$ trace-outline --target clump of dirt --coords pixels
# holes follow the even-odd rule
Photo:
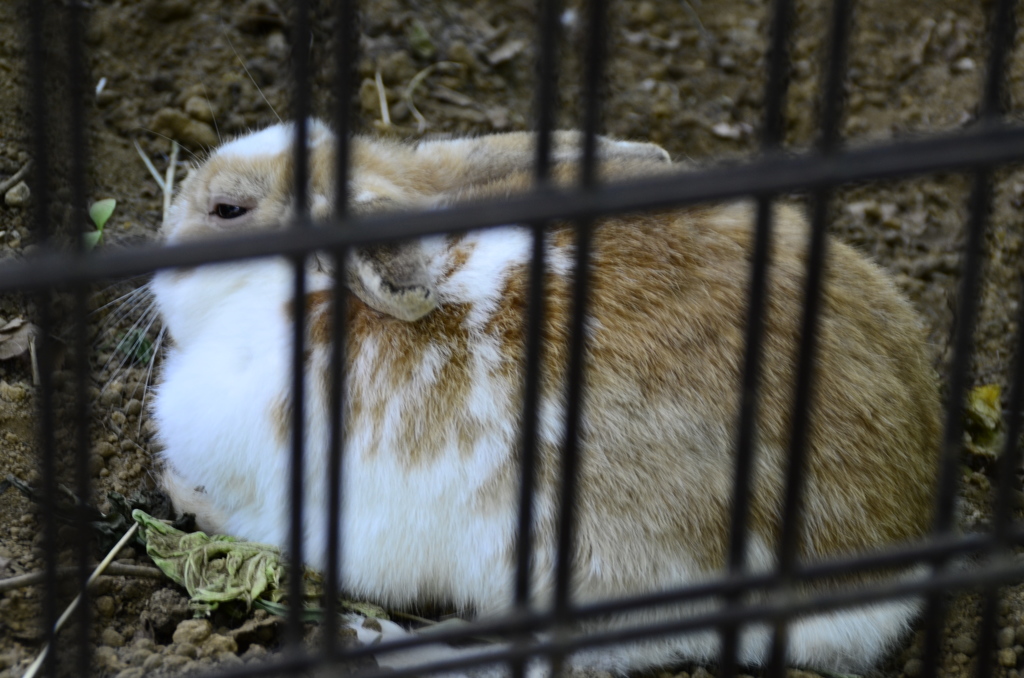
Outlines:
[[[104,234],[106,248],[152,240],[161,220],[162,196],[134,150],[136,141],[163,172],[172,136],[198,157],[217,141],[288,117],[293,41],[288,34],[289,8],[272,0],[114,0],[91,3],[86,11],[88,200],[113,197],[119,204]],[[758,152],[770,7],[767,0],[611,2],[603,131],[609,135],[656,141],[678,159],[700,164],[750,157]],[[438,133],[464,134],[530,128],[537,17],[534,2],[379,0],[361,7],[356,129],[406,138]],[[843,133],[850,146],[964,128],[974,123],[986,56],[985,17],[991,4],[940,0],[914,4],[867,0],[857,4],[847,76]],[[947,367],[971,179],[959,173],[843,187],[832,195],[833,232],[887,267],[922,314],[940,369]],[[154,487],[153,427],[146,414],[147,385],[159,335],[143,294],[129,296],[142,280],[93,288],[91,460],[95,504],[108,510],[107,494]],[[242,623],[188,621],[180,592],[159,580],[105,576],[89,601],[95,625],[96,669],[104,675],[136,676],[261,660],[280,643],[275,622],[258,613]],[[1007,386],[1024,266],[1018,213],[1024,194],[1024,173],[1016,166],[997,171],[971,377],[973,385]],[[0,3],[0,175],[2,183],[31,162],[27,21],[16,3]],[[815,143],[830,4],[819,0],[797,0],[787,105],[786,148],[797,154]],[[31,356],[0,360],[0,468],[28,482],[38,481],[36,395]],[[29,586],[0,592],[0,678],[19,676],[40,648],[40,588]],[[42,570],[40,527],[31,501],[10,488],[0,498],[0,580]],[[578,126],[583,83],[580,50],[587,34],[584,6],[570,0],[562,16],[562,71],[557,88],[560,126]],[[21,258],[39,244],[30,213],[37,190],[30,173],[6,189],[0,212],[0,259]],[[945,678],[969,675],[976,660],[978,603],[972,595],[955,597],[941,663]],[[999,621],[997,676],[1017,678],[1024,663],[1024,587],[1004,589]],[[311,27],[315,113],[331,118],[335,19],[318,5]],[[962,476],[969,527],[985,527],[990,512],[992,464],[969,459]],[[918,633],[883,666],[885,676],[918,676],[922,643]],[[0,322],[37,317],[42,301],[9,295],[0,299]],[[1009,117],[1021,117],[1024,53],[1018,46],[1010,62]],[[147,564],[144,554],[128,548],[117,561],[123,565]],[[71,383],[66,364],[56,374],[58,387]],[[693,666],[680,676],[703,676],[709,669]],[[387,101],[387,123],[379,99]]]

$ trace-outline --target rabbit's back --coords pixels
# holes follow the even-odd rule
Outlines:
[[[582,436],[577,585],[580,597],[598,597],[673,585],[722,569],[728,542],[753,216],[746,206],[691,209],[610,220],[596,228],[592,258]],[[367,458],[387,457],[408,473],[443,473],[452,483],[446,496],[468,513],[502,515],[500,533],[511,543],[515,514],[525,337],[529,235],[525,229],[506,229],[434,241],[432,262],[438,278],[439,305],[430,315],[410,324],[349,299],[348,447]],[[811,425],[802,550],[811,559],[863,551],[921,536],[928,527],[939,426],[936,387],[915,315],[882,272],[844,245],[832,242],[827,267]],[[805,274],[806,221],[792,208],[777,209],[772,271],[769,277],[755,470],[752,484],[750,565],[769,567],[779,529]],[[562,446],[574,235],[564,226],[550,233],[546,287],[540,443],[537,588],[542,597],[549,588],[553,555],[560,450]],[[486,609],[501,608],[505,600],[483,600],[465,592],[454,597]],[[325,353],[329,336],[325,312],[312,321]],[[410,506],[409,530],[415,529],[415,507]],[[507,595],[509,581],[491,591]]]

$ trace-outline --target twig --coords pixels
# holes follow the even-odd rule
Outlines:
[[[33,382],[34,386],[40,386],[40,374],[37,354],[35,337],[31,337],[29,344],[29,348]]]
[[[8,179],[0,183],[0,193],[3,193],[23,179],[30,169],[32,165],[32,160],[29,160],[24,166]]]
[[[111,563],[106,569],[105,574],[111,576],[119,576],[161,579],[165,578],[163,572],[153,567]],[[33,572],[0,580],[0,593],[42,583],[46,576],[46,572]],[[76,575],[79,571],[77,567],[62,567],[57,569],[56,574],[57,579],[65,579]]]
[[[382,78],[379,68],[375,74],[375,79],[379,100],[380,110],[383,124],[388,128],[391,124],[390,115],[386,95],[386,90],[383,84]]]
[[[148,156],[143,150],[137,140],[134,140],[134,144],[138,153],[142,159],[154,179],[164,193],[167,191],[166,184],[163,178],[157,170]]]
[[[125,546],[138,530],[139,524],[136,522],[98,565],[86,582],[86,587],[92,584],[110,564],[119,551]],[[50,648],[50,644],[46,643],[37,658],[24,673],[22,678],[34,678],[45,660]],[[75,610],[83,598],[80,592],[57,621],[53,631],[55,637],[63,625]]]
[[[176,167],[180,146],[176,141],[172,140],[172,147],[170,161],[166,171],[164,184],[162,185],[163,191],[163,208],[162,221],[166,223],[173,193]]]
[[[414,104],[413,97],[415,91],[425,78],[438,66],[450,64],[452,62],[438,62],[427,67],[417,73],[410,81],[404,91],[403,98],[417,122],[418,126],[418,131],[422,133],[429,125],[426,119]]]

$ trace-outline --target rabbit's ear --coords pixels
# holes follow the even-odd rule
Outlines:
[[[406,321],[415,321],[431,312],[437,305],[437,294],[433,279],[428,269],[428,259],[420,241],[392,243],[353,248],[346,263],[346,283],[352,293],[369,306],[378,311]]]

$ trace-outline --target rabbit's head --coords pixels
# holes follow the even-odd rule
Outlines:
[[[280,124],[230,142],[215,150],[208,160],[193,171],[185,181],[160,234],[168,245],[205,238],[290,228],[298,210],[294,176],[295,125]],[[345,268],[345,280],[351,291],[370,307],[403,320],[415,320],[434,309],[436,296],[425,270],[426,258],[419,241],[350,248]],[[364,213],[417,203],[416,192],[394,180],[395,168],[401,164],[400,147],[355,138],[354,161],[359,170],[350,186],[356,212]],[[312,119],[307,126],[307,145],[309,156],[309,180],[306,191],[311,219],[327,228],[335,198],[335,136],[323,123]],[[326,257],[316,260],[320,269],[332,266]]]

